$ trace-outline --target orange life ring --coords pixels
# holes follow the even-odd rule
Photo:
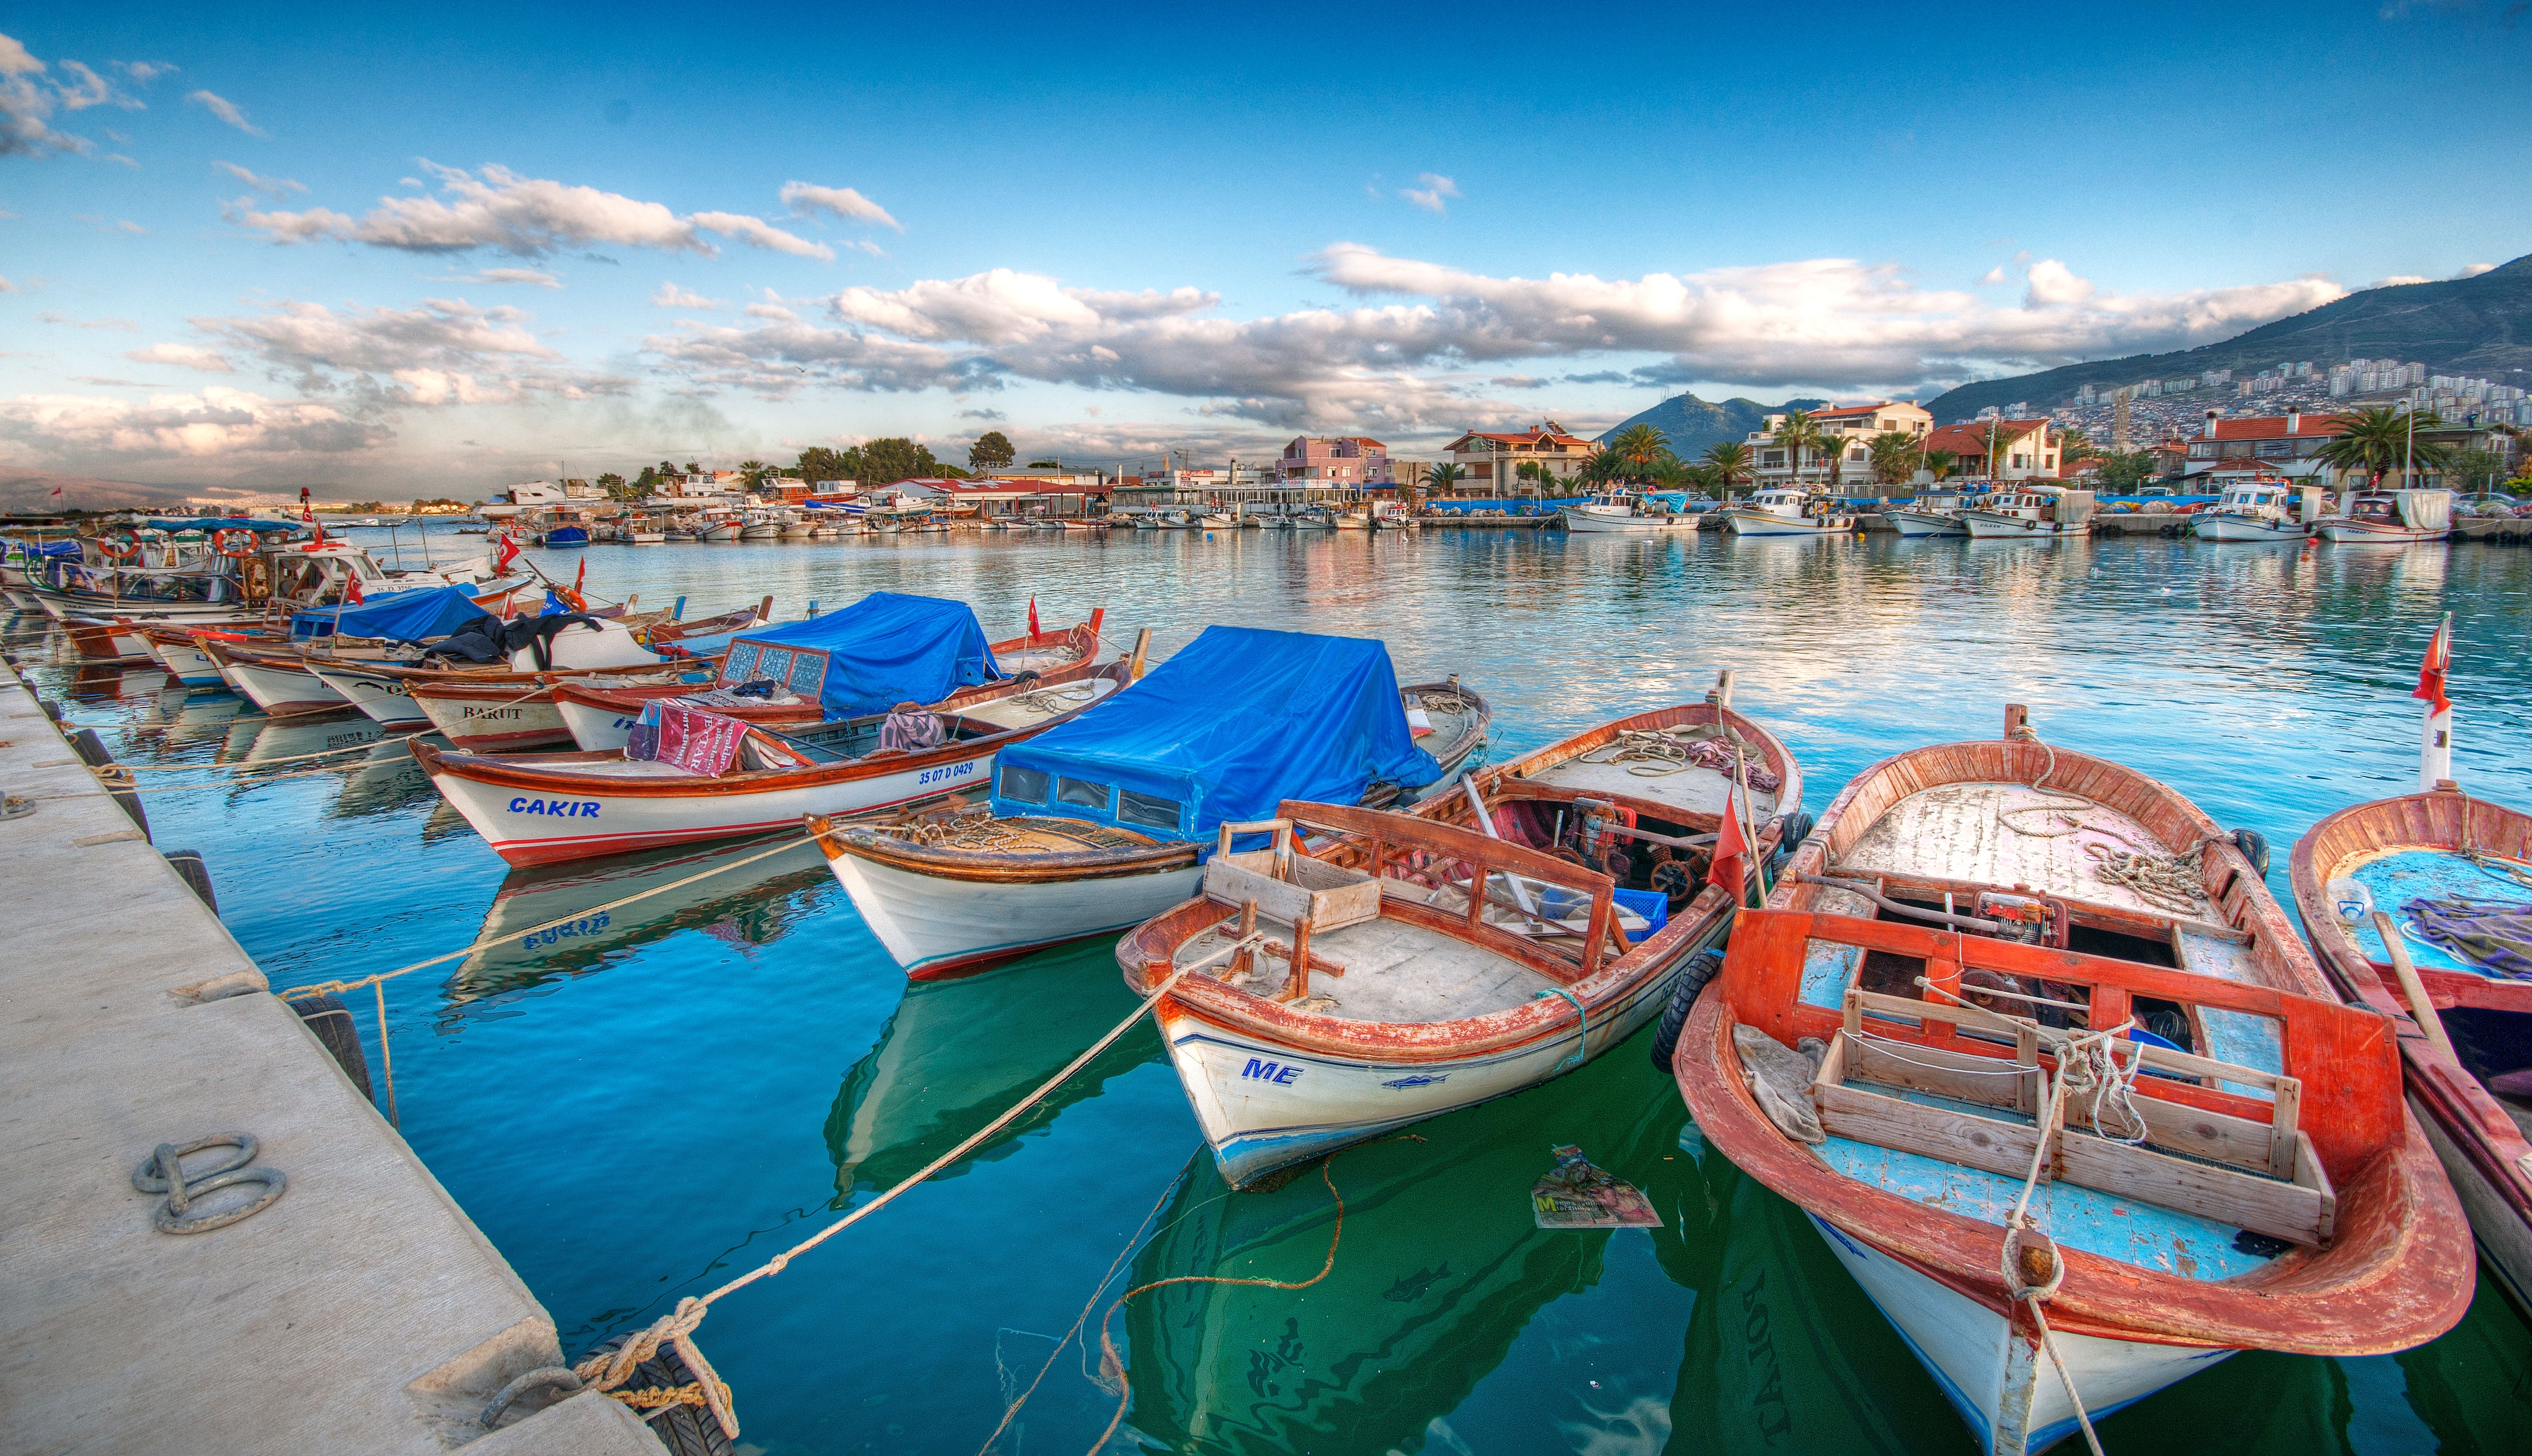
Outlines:
[[[259,554],[259,538],[257,532],[250,529],[240,528],[225,528],[213,532],[211,544],[215,554],[226,558],[243,559]],[[244,537],[244,545],[241,549],[232,544],[232,537]]]
[[[113,560],[126,561],[137,557],[141,548],[140,543],[133,535],[101,535],[95,539],[99,551]]]

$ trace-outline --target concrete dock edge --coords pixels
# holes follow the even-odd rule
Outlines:
[[[0,978],[0,1389],[6,1389],[8,1452],[327,1452],[570,1456],[660,1456],[662,1446],[621,1403],[578,1394],[486,1432],[476,1416],[508,1378],[563,1360],[552,1319],[436,1180],[280,999],[260,989],[197,1003],[177,989],[237,973],[262,980],[250,957],[89,772],[14,673],[0,673],[0,790],[38,801],[32,815],[0,821],[0,877],[9,911]],[[158,1144],[241,1131],[260,1141],[256,1164],[288,1174],[286,1195],[257,1215],[207,1233],[173,1237],[151,1227],[156,1199],[134,1189],[131,1174]]]

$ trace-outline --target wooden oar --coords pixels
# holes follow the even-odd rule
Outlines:
[[[2373,912],[2373,921],[2385,944],[2395,975],[2410,1006],[2414,1018],[2430,1040],[2446,1057],[2459,1060],[2408,952],[2397,925],[2388,914],[2379,909]]]

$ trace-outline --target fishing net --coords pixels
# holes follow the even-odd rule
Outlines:
[[[2506,903],[2456,896],[2440,899],[2409,900],[2401,908],[2419,936],[2487,971],[2512,979],[2532,980],[2532,903]]]

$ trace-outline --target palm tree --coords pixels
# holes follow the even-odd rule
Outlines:
[[[1626,473],[1629,478],[1641,479],[1647,475],[1653,464],[1670,453],[1667,438],[1660,430],[1646,422],[1627,427],[1610,444],[1629,468]]]
[[[1901,484],[1919,468],[1918,457],[1920,442],[1917,436],[1904,431],[1888,430],[1875,434],[1869,443],[1870,466],[1876,482],[1883,484]]]
[[[1601,486],[1622,478],[1626,472],[1626,463],[1623,455],[1614,445],[1595,452],[1586,460],[1578,477],[1582,483],[1591,486]]]
[[[2412,466],[2442,467],[2450,455],[2448,448],[2432,442],[2420,443],[2412,441],[2415,429],[2440,427],[2442,420],[2434,412],[2404,411],[2391,407],[2370,407],[2343,419],[2339,432],[2319,450],[2318,459],[2341,471],[2365,471],[2369,488],[2379,488],[2383,476],[2407,462]]]
[[[1770,437],[1772,443],[1786,450],[1791,483],[1799,489],[1803,451],[1808,448],[1816,448],[1821,442],[1821,432],[1813,417],[1806,411],[1796,410],[1788,413]]]
[[[1677,457],[1665,448],[1643,474],[1647,485],[1656,485],[1666,490],[1682,489],[1689,479],[1689,470]]]
[[[2095,448],[2086,430],[2080,426],[2069,426],[2060,429],[2058,433],[2060,448],[2059,461],[2070,462],[2084,458],[2093,453]]]
[[[1750,479],[1750,453],[1745,443],[1726,441],[1709,446],[1703,454],[1703,463],[1718,473],[1724,492]]]
[[[1442,463],[1426,466],[1422,473],[1422,482],[1425,487],[1436,494],[1450,493],[1467,476],[1464,468],[1454,463]]]
[[[1702,462],[1681,468],[1682,482],[1708,496],[1718,496],[1728,489],[1729,482],[1720,467],[1710,463]]]
[[[1522,461],[1516,469],[1516,478],[1523,483],[1517,487],[1517,493],[1545,494],[1545,477],[1549,477],[1551,474],[1544,465],[1535,460]]]
[[[1929,472],[1938,482],[1950,476],[1957,467],[1958,459],[1954,452],[1940,449],[1925,452],[1923,468]]]
[[[1828,476],[1827,485],[1831,494],[1837,494],[1841,488],[1843,464],[1849,447],[1849,441],[1841,432],[1823,432],[1819,435],[1816,448],[1826,464]]]

